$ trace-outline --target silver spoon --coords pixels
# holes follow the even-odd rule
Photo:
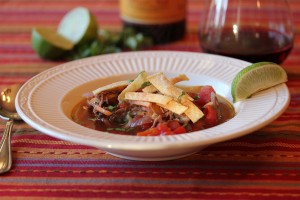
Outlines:
[[[11,134],[13,126],[14,120],[21,120],[21,118],[18,114],[15,107],[15,98],[19,89],[20,89],[21,85],[19,84],[15,84],[3,90],[0,95],[0,117],[3,119],[8,120],[6,124],[5,130],[2,137],[0,144],[0,174],[9,171],[11,167],[12,163],[11,139]]]

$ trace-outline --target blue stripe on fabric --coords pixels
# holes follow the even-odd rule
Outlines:
[[[219,162],[213,162],[213,164],[204,164],[202,163],[212,162],[203,160],[200,162],[195,162],[191,163],[187,162],[183,162],[186,164],[181,164],[176,162],[167,164],[160,163],[160,165],[152,164],[146,162],[146,164],[135,164],[134,162],[130,162],[124,163],[124,161],[120,162],[116,162],[112,164],[101,163],[100,164],[101,160],[98,161],[99,163],[89,163],[88,159],[68,159],[69,163],[65,163],[67,161],[63,160],[64,163],[50,163],[51,162],[57,162],[57,158],[55,161],[52,159],[43,159],[42,162],[44,163],[25,163],[15,162],[15,167],[57,167],[80,168],[119,168],[142,169],[150,169],[154,168],[159,169],[165,169],[169,168],[174,169],[190,169],[194,168],[201,169],[238,169],[242,170],[242,169],[246,170],[253,169],[264,169],[264,166],[259,167],[259,164],[251,162],[239,162],[240,166],[228,166],[220,165]],[[285,165],[294,165],[299,167],[290,166],[292,167],[278,166],[268,166],[268,170],[300,170],[300,167],[297,162],[284,162]],[[17,159],[24,161],[33,161],[37,159]],[[71,163],[72,161],[74,162],[78,161],[81,164],[75,163]],[[91,161],[95,161],[95,159],[91,159]],[[36,160],[39,161],[41,160]]]
[[[109,178],[105,179],[101,178],[97,179],[89,179],[91,178],[86,179],[82,178],[78,179],[59,179],[55,178],[52,179],[48,178],[28,179],[12,178],[7,179],[0,179],[0,183],[32,183],[39,184],[43,183],[50,184],[85,184],[89,183],[96,184],[136,184],[159,185],[194,185],[192,186],[199,185],[203,185],[208,186],[206,185],[215,186],[223,185],[230,186],[254,186],[252,185],[259,186],[280,186],[281,188],[286,187],[300,187],[300,182],[295,183],[281,182],[268,182],[252,181],[254,180],[248,181],[228,181],[206,180],[198,180],[182,179],[178,180],[174,179],[163,180],[161,179],[157,180],[149,179],[129,179],[131,178],[123,179],[125,178],[119,179],[113,179]]]

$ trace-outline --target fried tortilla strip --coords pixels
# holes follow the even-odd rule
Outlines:
[[[179,75],[170,79],[171,83],[175,84],[176,83],[183,81],[186,81],[190,79],[184,74],[179,74]],[[149,86],[148,86],[144,88],[143,89],[142,91],[144,92],[153,93],[157,91],[158,90],[154,87],[156,86],[151,85]]]
[[[204,86],[192,86],[180,85],[176,85],[176,87],[177,87],[185,91],[186,92],[199,94],[198,93],[202,90],[200,89]]]
[[[157,89],[152,85],[148,85],[150,86],[147,86],[141,90],[144,92],[149,93],[153,93],[157,91]]]
[[[194,124],[196,122],[204,116],[203,112],[192,102],[186,97],[188,96],[183,96],[181,99],[180,103],[188,107],[188,109],[184,112],[188,117],[188,119],[189,117]]]
[[[161,72],[154,74],[147,77],[148,81],[163,94],[177,98],[181,95],[182,95],[183,90],[180,89],[175,86],[174,85],[170,80],[168,80],[166,76]]]
[[[147,78],[151,83],[153,85],[163,94],[173,97],[178,100],[181,104],[188,107],[188,109],[184,112],[192,121],[194,123],[204,116],[203,112],[194,104],[194,103],[190,101],[188,96],[187,96],[183,90],[173,85],[167,78],[164,74],[160,72],[161,73],[154,74],[147,77]]]
[[[127,86],[131,83],[128,81],[121,81],[117,82],[101,87],[91,92],[95,95],[99,94],[101,92],[108,90],[113,90],[119,87]]]
[[[119,101],[123,101],[125,97],[125,94],[128,92],[134,92],[141,88],[142,85],[146,82],[147,82],[147,73],[144,71],[142,71],[134,80],[133,82],[132,82],[119,94],[118,99]]]
[[[163,108],[164,108],[173,112],[179,115],[183,114],[188,108],[189,107],[184,106],[181,104],[173,100],[169,102],[165,105],[161,104],[157,104],[160,106]]]
[[[165,105],[172,100],[172,97],[159,94],[148,93],[138,92],[127,92],[125,95],[125,99],[128,100],[132,100],[143,101],[156,103]]]
[[[133,104],[142,106],[147,107],[151,107],[153,104],[151,102],[143,101],[131,100],[130,103]]]
[[[94,107],[98,112],[102,113],[107,116],[110,116],[112,113],[109,111],[97,105],[94,106]]]
[[[190,79],[184,74],[179,74],[179,75],[170,79],[171,83],[175,84],[182,81],[187,81]]]

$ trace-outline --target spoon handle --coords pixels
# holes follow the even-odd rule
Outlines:
[[[4,173],[10,170],[12,164],[12,160],[11,141],[11,134],[13,126],[13,120],[11,119],[7,121],[4,133],[2,139],[0,143],[0,174],[3,173]]]

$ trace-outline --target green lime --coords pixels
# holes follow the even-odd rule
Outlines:
[[[252,95],[257,92],[271,87],[287,81],[287,74],[285,70],[279,65],[271,62],[260,62],[250,65],[243,69],[237,74],[233,80],[231,87],[231,93],[233,98],[233,102],[235,102],[249,98]]]
[[[85,42],[97,39],[98,33],[98,25],[96,20],[92,13],[86,8],[82,7],[78,7],[76,8],[75,8],[70,11],[63,17],[58,26],[57,32],[66,38],[70,40],[71,40],[74,45],[80,44]]]
[[[32,47],[37,53],[37,54],[43,58],[48,59],[56,59],[60,58],[63,54],[72,49],[74,45],[73,45],[71,41],[70,41],[58,34],[57,34],[55,30],[42,28],[36,28],[32,30],[32,31],[31,39]]]

